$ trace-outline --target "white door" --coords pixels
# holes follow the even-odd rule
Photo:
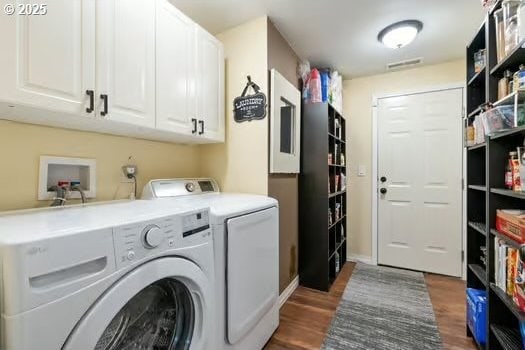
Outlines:
[[[463,89],[452,89],[439,91],[379,99],[377,108],[378,134],[378,262],[381,264],[454,276],[461,276],[462,226],[462,191],[461,187],[462,169],[462,113]]]
[[[224,141],[224,56],[222,43],[198,26],[196,31],[197,45],[197,79],[196,94],[197,108],[198,134],[207,139],[217,141]]]
[[[97,2],[97,87],[98,100],[97,109],[100,117],[120,122],[155,128],[155,1],[149,0],[105,0]]]
[[[28,105],[49,110],[79,115],[83,114],[90,115],[86,110],[89,106],[90,99],[86,91],[95,89],[95,9],[93,0],[56,0],[45,3],[47,12],[39,15],[16,15],[8,16],[2,13],[0,23],[0,40],[2,47],[0,62],[0,95],[2,99],[17,104]],[[29,1],[16,1],[0,0],[1,10],[8,4],[33,4]]]
[[[168,0],[158,0],[156,12],[156,105],[156,125],[157,129],[176,132],[182,134],[189,135],[197,133],[196,107],[195,96],[195,57],[196,53],[195,36],[195,24],[177,9]]]

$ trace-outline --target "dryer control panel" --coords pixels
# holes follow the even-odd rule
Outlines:
[[[117,227],[113,229],[115,252],[117,268],[121,268],[137,262],[150,256],[157,256],[165,251],[170,251],[208,242],[212,240],[209,222],[209,210],[200,210],[181,215],[165,217],[153,220],[132,224]]]
[[[202,211],[204,212],[199,212],[184,216],[183,219],[183,237],[186,237],[197,234],[204,231],[209,229],[210,227],[209,219],[209,215],[208,211]]]

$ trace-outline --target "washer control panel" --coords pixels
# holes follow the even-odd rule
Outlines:
[[[164,217],[157,219],[113,228],[113,237],[115,248],[116,263],[118,268],[127,266],[149,257],[159,255],[166,251],[172,251],[176,249],[212,241],[209,223],[209,214],[208,210],[200,210],[182,215]]]

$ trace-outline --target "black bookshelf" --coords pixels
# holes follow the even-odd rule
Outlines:
[[[346,154],[346,122],[344,117],[329,104],[325,103],[304,104],[302,108],[301,135],[301,174],[299,184],[300,207],[299,256],[299,276],[301,285],[319,290],[328,291],[337,276],[336,266],[338,263],[341,270],[347,259],[347,218],[346,214],[347,204],[346,190],[343,186],[341,175],[346,176]],[[337,206],[339,206],[339,217],[335,215]],[[332,219],[328,218],[330,209]]]
[[[466,249],[467,271],[467,287],[486,290],[488,301],[488,311],[486,328],[487,336],[487,345],[476,344],[478,348],[491,349],[521,349],[521,336],[519,330],[519,321],[525,321],[525,313],[520,311],[511,298],[505,292],[495,285],[495,264],[494,259],[496,239],[504,242],[511,247],[516,247],[520,244],[495,230],[496,209],[523,209],[525,205],[525,193],[511,191],[505,188],[505,167],[509,152],[522,145],[525,137],[525,126],[516,128],[485,137],[485,142],[477,145],[466,147],[467,163],[466,185],[467,199],[467,245]],[[496,5],[487,15],[483,23],[467,48],[467,104],[465,120],[465,126],[471,124],[474,118],[482,112],[481,106],[487,103],[494,103],[498,101],[497,83],[506,69],[517,70],[519,65],[525,62],[525,51],[520,45],[506,56],[501,62],[497,62],[495,24],[492,13],[501,7],[501,0]],[[478,75],[474,70],[473,54],[480,49],[486,49],[487,65]],[[482,259],[482,248],[486,248],[486,258]],[[467,325],[467,335],[473,335]],[[508,101],[514,97],[509,95]]]

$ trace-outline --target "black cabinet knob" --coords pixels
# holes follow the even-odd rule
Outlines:
[[[89,98],[89,107],[85,109],[87,113],[92,113],[94,110],[94,91],[92,90],[86,90],[86,94]]]
[[[380,191],[381,194],[386,194],[387,193],[387,189],[385,188],[381,188]]]
[[[384,176],[383,175],[380,179],[381,182],[383,183],[387,181],[387,178]]]
[[[108,95],[106,94],[101,94],[100,97],[102,99],[103,105],[103,109],[100,113],[100,115],[104,117],[105,116],[108,114]]]

